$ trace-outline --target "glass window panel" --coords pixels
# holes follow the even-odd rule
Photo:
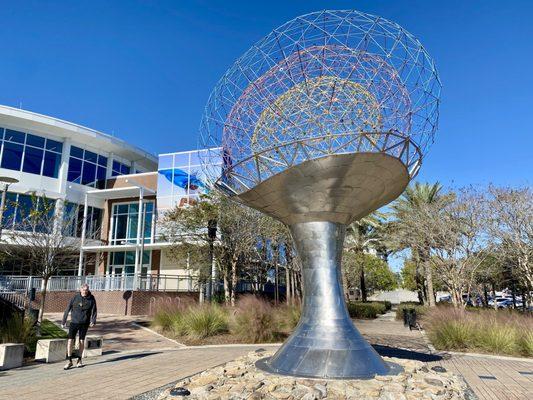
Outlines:
[[[150,251],[143,251],[143,257],[142,264],[149,264],[150,262]]]
[[[95,163],[97,163],[97,159],[98,155],[97,154],[87,150],[85,150],[84,157],[85,160],[88,161]]]
[[[4,147],[1,165],[0,167],[15,170],[20,170],[22,158],[23,150],[23,146],[18,144],[5,142]]]
[[[81,179],[82,161],[78,159],[71,157],[70,156],[69,163],[68,172],[67,176],[67,180],[71,182],[81,183]]]
[[[26,145],[29,145],[41,148],[44,148],[45,140],[45,138],[44,138],[30,134],[27,134],[26,141]]]
[[[23,171],[28,173],[41,174],[41,166],[43,161],[44,151],[40,149],[30,147],[26,147],[25,150],[23,166]]]
[[[44,157],[43,172],[41,173],[45,176],[56,178],[58,177],[59,168],[61,163],[61,155],[57,153],[49,152],[51,151],[46,151]]]
[[[119,204],[117,208],[117,212],[122,214],[123,213],[128,213],[128,204]]]
[[[17,198],[17,194],[8,192],[6,195],[6,203],[4,211],[2,218],[2,223],[4,227],[12,227],[13,225],[15,213]]]
[[[152,217],[151,219],[152,215],[150,212],[150,214],[146,214],[146,217],[144,227],[144,242],[146,243],[150,243],[151,241]]]
[[[198,152],[192,152],[190,156],[190,165],[193,166],[197,166],[201,165],[201,160],[199,155]]]
[[[115,218],[115,235],[113,239],[119,241],[126,238],[126,234],[128,218],[127,215],[120,215]]]
[[[46,149],[57,152],[61,153],[62,151],[62,143],[54,140],[48,139],[46,141]]]
[[[171,155],[162,155],[164,156],[159,156],[158,163],[158,169],[171,169],[173,166],[173,156]]]
[[[4,140],[3,139],[4,137],[4,131],[5,129],[0,127],[0,139]]]
[[[63,210],[64,232],[65,236],[75,236],[76,228],[76,218],[77,204],[69,202],[65,202]]]
[[[78,159],[83,159],[83,149],[80,148],[75,146],[71,146],[71,148],[70,155],[73,157],[80,158]]]
[[[83,224],[84,216],[84,206],[82,205],[78,205],[77,210],[77,216],[76,235],[77,237],[81,237],[82,233]]]
[[[121,174],[121,164],[117,161],[113,160],[112,167],[112,176],[117,176]]]
[[[180,154],[175,154],[174,157],[174,161],[173,166],[176,167],[188,167],[189,165],[189,159],[190,153],[184,153]]]
[[[36,174],[40,174],[44,150],[31,147],[26,147],[25,151],[23,168],[23,172],[31,173]]]
[[[106,172],[106,168],[104,167],[99,166],[97,169],[97,177],[96,175],[97,183],[97,188],[103,189],[105,188]]]
[[[107,165],[108,158],[101,155],[99,155],[98,158],[98,164],[102,166],[106,167]]]
[[[145,212],[148,213],[153,211],[153,209],[154,203],[152,202],[147,202],[149,203],[145,203]]]
[[[136,215],[139,209],[138,204],[139,203],[132,203],[130,204],[129,205],[129,212],[130,214],[134,214]]]
[[[132,243],[136,241],[137,237],[137,228],[138,222],[136,216],[137,215],[131,215],[130,213],[128,232],[127,236],[128,242]]]
[[[125,260],[125,252],[114,252],[116,253],[111,253],[114,255],[112,263],[116,265],[123,265]]]
[[[23,144],[25,140],[25,133],[20,132],[14,130],[6,129],[5,134],[5,140],[9,141]]]
[[[82,180],[82,184],[85,185],[89,184],[93,184],[96,178],[96,166],[93,164],[88,162],[84,162],[83,167]]]
[[[133,251],[129,251],[127,252],[126,253],[125,262],[126,266],[128,264],[135,264],[135,252]]]
[[[23,223],[28,217],[34,206],[32,196],[27,195],[23,194],[19,194],[18,197],[16,214],[15,219],[15,229],[25,230],[29,228],[27,223]]]
[[[125,268],[125,273],[128,274],[134,274],[134,266],[130,265],[126,265]]]
[[[126,165],[122,164],[121,169],[121,174],[125,175],[130,173],[130,167]]]

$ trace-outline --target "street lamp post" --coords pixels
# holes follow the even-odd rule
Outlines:
[[[0,237],[1,237],[3,225],[3,215],[5,207],[6,199],[7,192],[10,185],[19,182],[19,180],[15,178],[3,176],[1,176],[0,179],[0,183],[4,183],[4,187],[2,193],[0,205]]]

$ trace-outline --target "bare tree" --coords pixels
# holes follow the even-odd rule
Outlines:
[[[215,224],[218,218],[219,210],[217,202],[208,196],[202,196],[199,201],[181,207],[177,206],[163,215],[160,224],[160,229],[163,239],[172,244],[167,250],[168,257],[177,263],[178,267],[194,271],[197,276],[200,293],[200,301],[203,301],[203,286],[211,279],[211,251],[214,251],[213,239],[209,231],[209,226]]]
[[[34,193],[31,197],[31,204],[12,204],[12,207],[17,209],[17,215],[11,229],[4,231],[2,237],[1,252],[5,256],[22,261],[30,265],[30,274],[42,278],[40,311],[38,317],[38,324],[42,322],[47,292],[48,281],[52,276],[57,274],[63,269],[75,265],[81,243],[80,239],[69,235],[72,230],[74,215],[67,215],[63,212],[62,201],[59,199],[59,206],[55,207],[57,201],[42,197],[38,197]]]
[[[256,211],[241,205],[214,192],[202,198],[199,202],[185,207],[177,207],[165,215],[162,224],[165,239],[173,244],[169,250],[174,259],[183,257],[184,252],[195,252],[199,259],[207,254],[205,246],[210,240],[207,227],[210,221],[216,220],[218,232],[218,239],[214,249],[216,265],[223,279],[225,299],[226,303],[235,304],[235,292],[239,277],[239,266],[249,264],[250,259],[260,259],[258,242],[260,234],[260,214]]]
[[[490,186],[488,192],[490,196],[489,200],[490,218],[489,231],[498,249],[494,254],[504,263],[512,265],[516,272],[511,275],[520,280],[520,284],[526,288],[529,293],[533,288],[533,268],[530,263],[533,258],[533,191],[528,187],[515,189]]]

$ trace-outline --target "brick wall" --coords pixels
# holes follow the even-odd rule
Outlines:
[[[196,301],[198,297],[198,293],[192,292],[166,292],[144,291],[105,291],[93,293],[97,303],[98,312],[104,314],[129,315],[146,315],[152,313],[159,307],[164,304],[176,304],[183,301],[185,302]],[[64,312],[70,300],[77,292],[48,292],[46,296],[45,307],[45,312]],[[38,308],[41,300],[40,293],[37,293],[33,307]]]

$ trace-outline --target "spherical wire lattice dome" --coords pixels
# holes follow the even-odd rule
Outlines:
[[[423,156],[433,141],[438,121],[439,98],[441,86],[433,60],[418,40],[397,24],[379,17],[351,10],[315,12],[295,18],[274,30],[255,44],[230,67],[214,88],[207,103],[200,128],[200,145],[211,150],[204,152],[203,165],[212,184],[230,194],[240,194],[256,186],[265,180],[295,165],[332,154],[355,153],[385,153],[402,161],[411,179],[418,172]]]

